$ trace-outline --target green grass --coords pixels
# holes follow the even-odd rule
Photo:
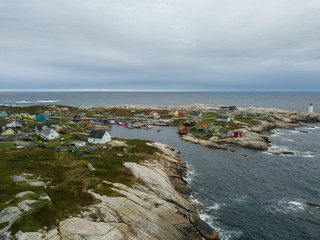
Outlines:
[[[134,176],[129,169],[123,166],[123,162],[139,162],[146,159],[157,159],[153,154],[159,149],[146,145],[147,141],[137,140],[128,140],[127,143],[128,154],[121,156],[116,155],[122,153],[124,147],[117,147],[105,149],[101,148],[89,155],[78,156],[70,153],[61,153],[52,148],[47,148],[43,149],[35,147],[31,147],[25,150],[0,151],[1,158],[0,165],[0,210],[9,206],[16,206],[18,202],[27,199],[36,199],[41,195],[48,195],[52,201],[43,201],[39,203],[35,203],[31,211],[23,213],[19,219],[13,224],[12,229],[13,234],[19,230],[26,231],[35,231],[46,226],[50,228],[54,227],[59,221],[76,214],[80,211],[86,209],[88,205],[94,204],[100,202],[87,192],[90,188],[99,193],[111,196],[116,196],[119,194],[113,191],[110,186],[102,183],[103,180],[114,182],[122,183],[129,186],[139,181]],[[31,187],[27,183],[13,182],[10,176],[15,175],[20,175],[23,173],[29,173],[34,174],[34,178],[41,176],[40,180],[47,180],[51,181],[46,189],[39,187]],[[32,191],[36,194],[28,194],[19,199],[14,196],[22,191]],[[88,163],[92,164],[96,170],[89,172],[87,167]]]
[[[8,150],[12,148],[14,148],[14,144],[13,142],[0,142],[0,151],[3,151]],[[8,141],[8,139],[6,140]]]

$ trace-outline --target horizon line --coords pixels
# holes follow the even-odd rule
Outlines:
[[[267,90],[191,90],[175,89],[177,90],[169,89],[137,89],[0,89],[0,92],[129,92],[165,92],[217,92],[320,92],[320,90]]]

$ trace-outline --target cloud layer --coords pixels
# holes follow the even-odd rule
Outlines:
[[[138,1],[126,0],[32,0],[0,0],[0,89],[67,89],[71,88],[122,89],[250,90],[320,90],[320,2],[316,0],[271,0],[267,1],[247,0],[142,0]]]

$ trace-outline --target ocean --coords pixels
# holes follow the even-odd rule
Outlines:
[[[161,127],[162,131],[157,132],[155,127],[150,130],[138,129],[128,129],[122,126],[113,126],[109,133],[114,137],[118,136],[152,140],[168,144],[181,151],[181,157],[190,167],[187,180],[193,191],[193,195],[190,200],[194,202],[202,219],[220,232],[221,239],[282,239],[320,239],[320,209],[308,205],[307,202],[320,204],[320,146],[319,142],[320,124],[308,124],[301,131],[295,130],[275,129],[270,134],[271,150],[263,152],[233,146],[236,152],[229,152],[221,150],[214,150],[198,145],[186,142],[181,140],[174,127]],[[315,111],[319,111],[320,99],[320,93],[230,93],[214,92],[202,93],[66,93],[6,93],[0,92],[0,105],[21,106],[40,104],[62,104],[80,106],[91,106],[124,104],[171,105],[201,103],[243,106],[268,107],[300,111],[307,111],[311,101],[314,105]],[[294,155],[278,155],[273,153],[281,150],[290,151]]]
[[[129,104],[154,105],[182,105],[198,103],[221,105],[234,105],[244,107],[248,107],[252,106],[259,107],[277,108],[296,111],[307,111],[310,103],[314,103],[314,107],[315,111],[320,111],[320,92],[305,93],[289,92],[100,92],[96,93],[92,92],[0,92],[0,105],[19,106],[24,106],[44,104],[55,104],[81,106],[89,107],[90,106],[112,105]]]

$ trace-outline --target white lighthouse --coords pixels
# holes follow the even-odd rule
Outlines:
[[[310,103],[309,108],[309,113],[312,113],[313,111],[313,105],[314,104]]]

